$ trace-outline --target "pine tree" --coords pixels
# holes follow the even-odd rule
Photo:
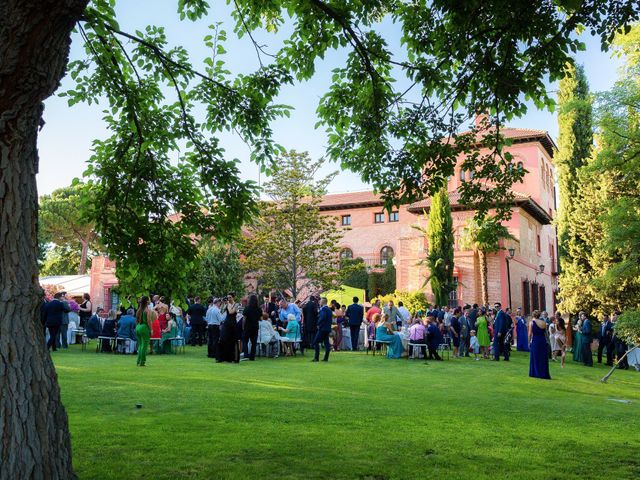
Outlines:
[[[337,218],[320,214],[319,205],[329,183],[335,174],[318,181],[313,180],[324,161],[312,161],[307,153],[291,152],[282,155],[278,162],[278,169],[263,190],[270,199],[260,205],[260,215],[250,223],[243,247],[244,258],[243,262],[248,271],[257,275],[263,287],[276,290],[283,294],[288,291],[294,299],[304,299],[309,293],[336,287],[348,269],[341,267],[339,254],[342,229],[336,227]]]

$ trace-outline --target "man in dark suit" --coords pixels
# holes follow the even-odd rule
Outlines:
[[[206,310],[204,306],[200,304],[200,297],[195,297],[195,303],[190,305],[187,311],[187,318],[189,319],[192,329],[191,345],[195,346],[196,345],[201,346],[204,342],[206,327],[206,322],[204,318],[206,315]]]
[[[613,331],[613,324],[610,319],[609,316],[605,315],[598,331],[598,337],[599,343],[597,353],[597,363],[602,364],[602,354],[604,349],[606,348],[606,365],[613,366],[613,347],[612,343]]]
[[[314,296],[310,296],[309,301],[303,306],[303,316],[304,344],[305,347],[311,347],[317,331],[318,325],[318,304]]]
[[[429,353],[429,359],[434,359],[438,361],[442,360],[437,351],[439,346],[445,342],[439,329],[435,318],[431,315],[427,317],[429,322],[427,329],[427,345]]]
[[[360,298],[356,297],[353,297],[353,304],[348,306],[345,315],[348,320],[351,334],[352,350],[357,352],[358,348],[360,328],[363,321],[364,313],[364,309],[362,305],[358,304]]]
[[[580,317],[583,320],[581,330],[583,337],[584,344],[583,345],[583,360],[585,366],[593,366],[592,353],[591,349],[592,335],[592,326],[591,322],[584,312],[580,312]]]
[[[473,303],[473,306],[470,311],[469,314],[468,318],[471,330],[476,330],[476,323],[478,315],[478,304]]]
[[[323,297],[321,300],[321,306],[318,318],[318,331],[314,339],[313,345],[315,349],[315,353],[313,362],[319,362],[320,346],[320,342],[324,342],[325,352],[323,361],[328,361],[331,348],[329,337],[331,330],[333,318],[333,313],[327,305],[327,298]]]
[[[47,349],[57,350],[57,343],[58,335],[63,318],[63,314],[69,312],[70,310],[69,306],[61,301],[62,293],[59,292],[54,295],[54,299],[47,303],[45,310],[45,326],[49,332],[49,339],[47,343]]]
[[[504,346],[504,339],[508,328],[511,328],[512,323],[504,310],[503,310],[500,302],[495,302],[494,307],[497,312],[494,323],[494,339],[493,343],[494,355],[494,360],[499,361],[500,354],[503,353],[505,361],[509,361],[509,351]]]

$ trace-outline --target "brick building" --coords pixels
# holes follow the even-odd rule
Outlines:
[[[555,201],[553,156],[555,145],[546,131],[510,128],[503,131],[503,135],[514,142],[507,149],[513,156],[516,163],[527,171],[523,182],[513,186],[515,200],[512,219],[504,224],[516,239],[504,242],[504,250],[488,256],[488,289],[490,302],[500,301],[505,305],[509,305],[509,283],[511,287],[511,302],[513,307],[522,306],[526,313],[538,308],[554,310],[557,285],[557,241],[555,228],[552,224],[556,208]],[[426,256],[428,249],[425,238],[413,225],[426,226],[427,221],[423,212],[429,212],[430,199],[403,206],[392,212],[383,211],[380,197],[369,191],[326,195],[320,207],[325,214],[338,216],[338,225],[347,227],[342,242],[342,256],[354,258],[361,257],[369,267],[383,266],[390,262],[396,264],[397,290],[408,291],[422,290],[427,273],[425,268],[416,264]],[[459,287],[450,295],[450,304],[481,303],[481,291],[478,259],[474,252],[461,250],[458,246],[459,235],[466,222],[475,213],[459,204],[457,190],[461,183],[469,179],[469,173],[461,169],[461,158],[448,185],[456,240],[454,274]],[[509,260],[510,250],[514,251],[514,257]]]
[[[503,135],[514,142],[507,149],[513,156],[516,162],[528,171],[522,183],[513,186],[515,201],[512,219],[505,224],[517,240],[507,242],[499,253],[488,256],[488,285],[490,302],[500,301],[505,305],[509,304],[509,282],[513,307],[522,306],[527,313],[536,308],[554,310],[557,285],[557,242],[555,229],[551,222],[555,215],[555,204],[553,156],[555,145],[546,131],[510,128],[502,131]],[[338,225],[347,227],[342,242],[342,255],[349,257],[361,257],[369,267],[383,266],[394,261],[397,274],[397,289],[404,291],[422,290],[427,271],[416,264],[427,255],[426,240],[412,225],[427,225],[423,212],[429,212],[430,199],[403,206],[391,213],[382,211],[383,202],[377,195],[369,191],[326,195],[320,206],[322,212],[338,217]],[[459,286],[450,298],[450,304],[480,303],[481,296],[478,258],[473,252],[459,250],[457,242],[466,221],[475,214],[458,203],[457,188],[470,174],[460,169],[461,160],[448,184],[456,239],[454,275]],[[103,305],[107,308],[118,303],[117,295],[111,290],[118,283],[115,274],[115,262],[103,257],[95,257],[91,269],[91,295],[94,305]],[[508,248],[514,249],[514,258],[509,260],[510,275],[507,275]]]

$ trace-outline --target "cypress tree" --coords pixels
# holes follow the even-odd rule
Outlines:
[[[440,306],[448,304],[448,296],[453,284],[454,248],[453,222],[447,188],[443,187],[432,198],[427,231],[429,250],[426,264],[430,272],[429,280],[435,303]]]
[[[570,233],[570,225],[577,200],[580,187],[577,173],[580,168],[586,164],[590,156],[593,143],[592,114],[592,107],[587,80],[582,67],[569,64],[567,68],[567,75],[561,80],[558,97],[559,109],[558,119],[559,129],[558,145],[559,149],[555,159],[556,167],[558,172],[559,194],[558,225],[558,235],[559,249],[562,271],[574,260],[571,251],[572,244],[579,240]]]
[[[559,125],[559,150],[555,158],[558,174],[559,194],[558,219],[557,223],[559,255],[561,275],[559,279],[560,287],[561,307],[573,313],[581,309],[592,309],[594,302],[594,293],[584,288],[586,280],[592,276],[590,260],[593,243],[599,235],[598,231],[590,236],[585,234],[597,217],[593,212],[599,208],[598,195],[599,189],[591,177],[582,171],[591,157],[593,145],[592,108],[588,84],[582,67],[568,64],[566,77],[560,81],[558,121]]]

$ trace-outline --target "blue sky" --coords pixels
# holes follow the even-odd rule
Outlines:
[[[39,136],[40,171],[38,178],[39,193],[44,194],[70,184],[74,177],[80,177],[91,154],[91,144],[94,139],[105,137],[107,133],[101,120],[102,110],[99,106],[76,105],[69,108],[65,99],[55,96],[46,101],[44,117],[46,124]],[[165,26],[170,45],[185,45],[196,64],[209,54],[200,39],[209,33],[207,26],[221,21],[228,35],[226,62],[230,70],[236,73],[253,71],[258,65],[256,54],[247,37],[239,40],[235,36],[228,6],[223,1],[211,2],[214,6],[208,18],[195,24],[178,20],[175,0],[138,0],[119,3],[118,18],[122,29],[128,31],[143,30],[146,25],[152,24]],[[317,120],[315,113],[319,98],[329,85],[330,72],[344,57],[344,52],[333,52],[317,65],[317,73],[313,80],[287,88],[282,93],[280,101],[295,108],[290,118],[279,120],[272,126],[276,140],[288,149],[308,151],[313,158],[321,157],[325,150],[325,135],[323,130],[313,128]],[[584,36],[587,50],[580,53],[577,60],[584,66],[592,91],[602,91],[610,88],[615,80],[620,60],[600,51],[599,39]],[[546,130],[557,139],[557,116],[547,111],[538,111],[532,104],[527,115],[511,123],[515,127]],[[238,138],[224,137],[223,142],[229,157],[240,159],[243,178],[260,180],[257,166],[248,161],[249,150]],[[361,182],[357,174],[346,171],[337,176],[329,187],[330,192],[342,192],[366,189],[367,185]],[[287,37],[287,27],[275,35],[260,32],[255,35],[259,43],[268,45],[267,50],[275,51],[281,40]],[[380,26],[391,46],[398,45],[397,29],[388,21]],[[77,34],[73,39],[71,58],[82,58],[81,40]],[[72,87],[72,81],[67,76],[58,92]],[[326,173],[340,169],[340,165],[330,164],[325,166]],[[558,85],[550,84],[548,90],[555,90]]]

